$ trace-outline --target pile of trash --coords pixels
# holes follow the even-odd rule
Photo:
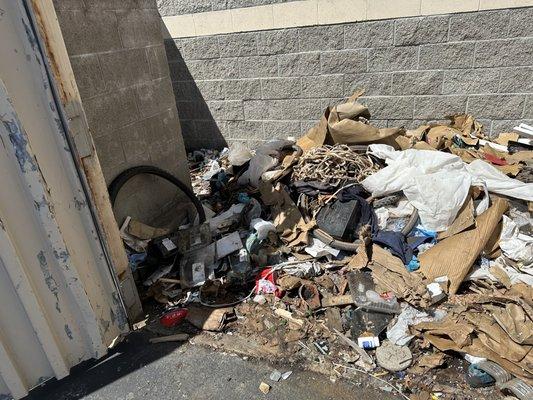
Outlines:
[[[143,283],[145,300],[151,298],[180,317],[167,326],[178,326],[184,320],[203,331],[219,332],[217,340],[244,338],[248,350],[256,342],[256,355],[283,360],[306,360],[340,376],[365,372],[408,399],[450,398],[473,388],[496,387],[521,399],[533,397],[533,239],[530,212],[533,199],[533,185],[525,178],[533,160],[533,147],[526,136],[533,136],[533,128],[523,125],[492,140],[484,135],[482,125],[470,115],[452,115],[448,124],[425,125],[413,130],[373,127],[368,108],[357,101],[358,92],[345,103],[327,109],[318,124],[299,140],[285,139],[271,140],[253,151],[238,143],[221,152],[201,151],[190,154],[192,184],[205,209],[206,221],[181,227],[177,232],[162,232],[130,220],[121,229],[137,279]],[[432,375],[449,368],[464,368],[463,387],[436,383]]]

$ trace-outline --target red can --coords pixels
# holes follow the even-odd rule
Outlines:
[[[163,315],[160,319],[160,323],[164,326],[169,328],[177,325],[181,323],[186,317],[188,312],[187,309],[181,308],[183,309],[177,309],[169,312]]]

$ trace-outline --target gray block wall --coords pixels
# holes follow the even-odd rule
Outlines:
[[[299,0],[157,0],[157,5],[162,16],[173,15],[177,15],[203,12],[224,10],[228,9],[249,7],[295,1]]]
[[[185,182],[190,182],[184,145],[174,98],[161,28],[161,18],[158,12],[155,0],[54,0],[56,11],[88,121],[106,181],[108,185],[116,175],[128,168],[140,165],[150,165],[157,166],[175,174]],[[125,215],[131,215],[148,223],[154,221],[165,207],[171,207],[176,199],[174,191],[145,177],[136,179],[120,196],[120,206],[116,211],[117,219],[120,224]]]
[[[326,106],[338,103],[358,89],[366,88],[366,95],[361,99],[370,107],[373,123],[379,126],[404,126],[408,128],[430,121],[437,121],[452,113],[468,112],[480,119],[488,133],[507,131],[520,122],[533,123],[533,7],[526,8],[422,17],[265,31],[166,40],[166,48],[178,110],[182,123],[184,139],[188,148],[221,146],[226,141],[247,141],[253,145],[273,137],[283,137],[305,133],[318,120]]]

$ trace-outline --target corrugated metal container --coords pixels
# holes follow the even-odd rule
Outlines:
[[[103,356],[116,338],[129,329],[123,303],[90,206],[91,202],[85,189],[60,117],[45,67],[46,62],[41,52],[23,1],[0,0],[0,396],[23,397],[33,387],[53,377],[61,378],[68,375],[70,368],[85,360]]]

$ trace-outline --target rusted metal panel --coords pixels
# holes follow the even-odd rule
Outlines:
[[[58,110],[59,106],[52,93],[44,59],[22,1],[0,0],[0,121],[0,305],[0,399],[3,395],[21,398],[33,387],[52,377],[61,378],[68,375],[70,368],[85,360],[103,356],[116,338],[128,330],[127,318],[113,273],[89,206],[91,201],[84,189]]]

